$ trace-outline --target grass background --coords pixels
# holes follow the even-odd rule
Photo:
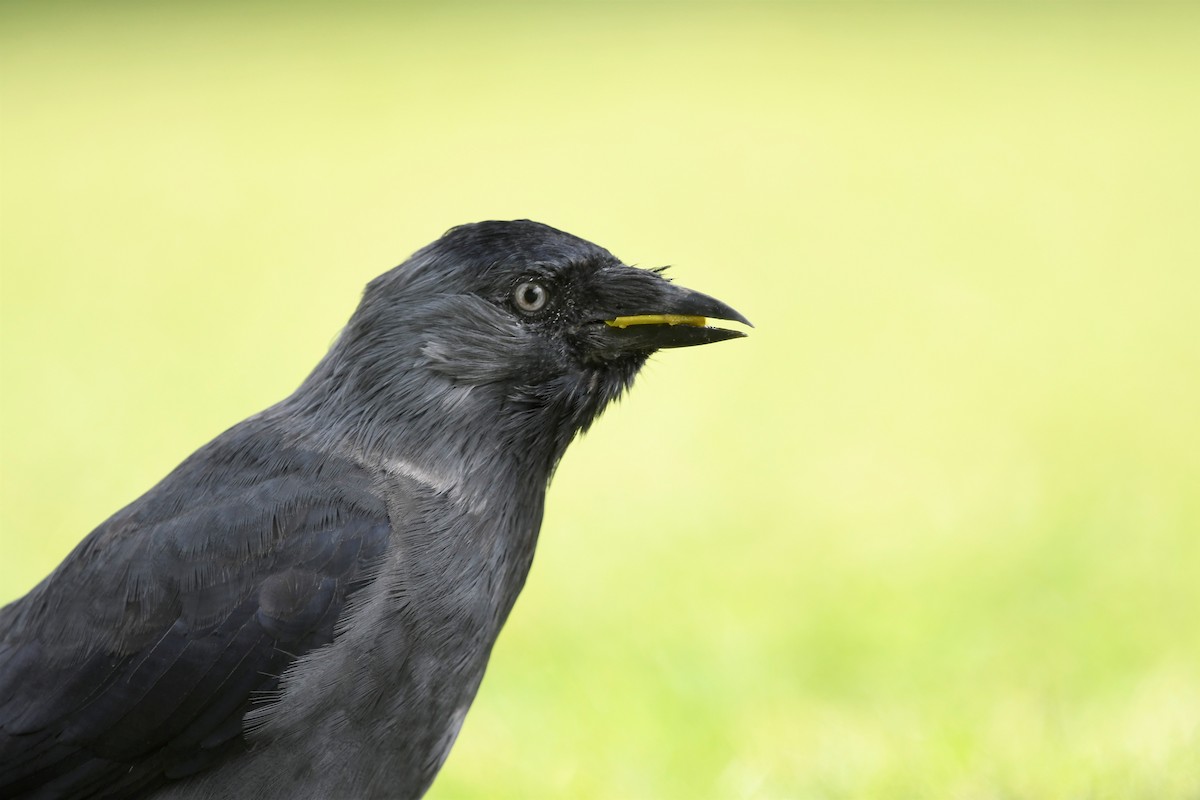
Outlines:
[[[1197,6],[565,4],[514,5],[7,3],[0,7],[0,603],[23,594],[88,531],[219,431],[290,392],[329,344],[367,282],[454,223],[530,216],[597,241],[633,264],[673,264],[677,280],[730,301],[759,326],[748,340],[656,357],[631,395],[568,453],[553,487],[536,566],[433,798],[1200,798],[1200,335],[1200,50]]]

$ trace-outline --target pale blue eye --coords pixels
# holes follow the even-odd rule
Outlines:
[[[522,311],[528,313],[534,313],[544,308],[549,300],[549,292],[542,284],[534,282],[524,282],[515,289],[513,296],[516,306]]]

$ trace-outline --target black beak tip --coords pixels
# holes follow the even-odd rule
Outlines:
[[[738,322],[745,325],[750,328],[756,327],[743,315],[739,312],[731,308],[729,309],[733,315],[725,319]]]
[[[682,297],[677,299],[677,309],[682,313],[690,313],[719,320],[739,322],[753,329],[753,324],[742,314],[727,304],[711,296],[697,292],[688,292]]]
[[[708,327],[703,329],[705,333],[702,340],[696,343],[712,343],[740,338],[746,338],[748,334],[743,331],[721,328]]]

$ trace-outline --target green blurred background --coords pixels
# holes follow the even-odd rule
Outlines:
[[[673,265],[677,280],[730,301],[759,326],[748,340],[657,356],[631,395],[569,452],[552,487],[538,559],[434,798],[1200,798],[1200,203],[1200,6],[756,5],[195,4],[10,2],[1,7],[0,603],[25,593],[87,532],[222,429],[289,393],[329,345],[366,282],[458,222],[529,216],[594,240],[639,266]]]

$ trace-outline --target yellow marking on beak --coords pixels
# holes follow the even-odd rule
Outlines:
[[[642,315],[621,316],[604,322],[609,326],[619,328],[624,328],[637,325],[684,325],[702,327],[706,325],[706,317],[698,316],[671,314],[646,314]]]

